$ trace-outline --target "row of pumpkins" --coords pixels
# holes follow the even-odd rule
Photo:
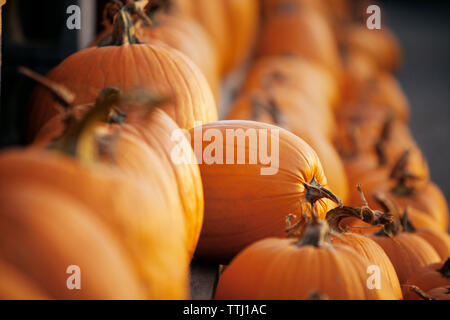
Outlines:
[[[409,105],[392,73],[398,68],[402,57],[395,39],[387,30],[367,30],[364,19],[364,2],[347,0],[145,0],[137,1],[113,1],[104,8],[104,31],[91,47],[71,55],[44,77],[24,68],[21,72],[39,83],[33,95],[28,128],[29,147],[0,153],[0,299],[188,299],[189,265],[193,257],[225,265],[214,298],[221,299],[449,299],[450,243],[447,203],[440,190],[429,179],[428,165],[407,128]],[[244,134],[249,128],[258,132],[278,130],[279,158],[278,173],[271,176],[260,175],[267,164],[243,165],[193,164],[196,122],[201,122],[203,131],[211,128],[225,136],[228,129]],[[221,79],[246,61],[250,61],[244,81],[224,121],[218,121]],[[72,264],[81,267],[81,290],[67,290],[67,270]],[[374,290],[368,283],[370,266],[377,266],[381,274]],[[173,162],[173,151],[182,144],[190,146],[178,155],[187,161]],[[234,154],[247,152],[237,143]],[[174,136],[182,128],[186,134]],[[203,150],[211,146],[203,141]]]

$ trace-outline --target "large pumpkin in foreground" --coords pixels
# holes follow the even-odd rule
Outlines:
[[[17,181],[8,181],[11,183],[0,183],[0,260],[7,261],[7,265],[0,263],[1,276],[0,295],[3,299],[108,299],[145,299],[145,294],[130,259],[115,235],[86,207],[62,192],[42,188],[37,184],[24,184]],[[70,265],[80,267],[80,290],[68,290],[68,280],[74,269],[68,269]]]
[[[283,222],[288,214],[301,214],[313,204],[317,215],[323,217],[330,208],[330,199],[340,202],[331,192],[325,189],[327,181],[316,153],[300,138],[282,128],[267,124],[249,121],[221,121],[191,130],[191,142],[199,164],[204,188],[205,202],[205,220],[198,247],[197,256],[222,263],[227,263],[232,257],[246,246],[265,237],[284,235]]]
[[[188,257],[185,242],[184,222],[169,218],[176,216],[168,212],[172,209],[163,201],[164,197],[158,188],[146,187],[142,184],[137,184],[130,179],[126,179],[123,173],[100,164],[82,164],[78,161],[57,152],[34,150],[10,151],[0,155],[0,187],[7,190],[12,188],[12,181],[19,190],[38,186],[41,193],[51,193],[56,192],[68,197],[89,210],[99,220],[103,222],[110,233],[114,234],[126,251],[143,289],[146,299],[185,299],[187,294]]]
[[[369,289],[367,270],[371,263],[351,248],[345,245],[337,244],[329,245],[326,241],[327,234],[320,225],[307,227],[300,239],[289,239],[269,238],[254,243],[239,254],[225,270],[220,279],[215,297],[216,299],[233,300],[258,299],[271,300],[275,299],[286,300],[308,299],[314,293],[319,292],[332,300],[376,300],[385,299],[390,300],[399,299],[398,293],[394,293],[391,286],[382,274],[381,279],[381,286],[380,290]],[[327,223],[322,221],[321,225]]]

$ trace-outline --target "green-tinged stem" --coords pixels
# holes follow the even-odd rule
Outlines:
[[[105,88],[99,95],[93,108],[89,110],[85,116],[80,120],[72,119],[69,123],[63,136],[54,142],[49,148],[53,150],[56,150],[77,158],[82,162],[90,163],[96,161],[99,157],[96,141],[96,136],[95,132],[99,122],[106,122],[108,121],[111,110],[120,103],[121,94],[119,90],[114,88]]]

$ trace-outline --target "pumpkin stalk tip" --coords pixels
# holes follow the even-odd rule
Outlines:
[[[313,208],[316,202],[321,199],[326,198],[341,206],[343,205],[341,199],[336,195],[329,190],[325,188],[319,184],[314,176],[310,183],[304,183],[305,191],[306,189],[305,196],[305,200],[309,202]]]
[[[28,68],[22,66],[18,68],[18,72],[27,77],[33,80],[46,88],[55,96],[58,101],[62,104],[63,108],[60,108],[57,110],[64,114],[72,105],[76,99],[76,95],[66,87],[55,82],[35,72]]]
[[[435,298],[429,295],[422,290],[418,287],[414,285],[411,285],[409,290],[417,294],[421,299],[426,300],[436,300]]]
[[[443,277],[448,278],[446,279],[450,278],[450,257],[449,257],[441,268],[436,271],[440,272],[443,276]]]
[[[299,240],[295,244],[300,247],[307,246],[313,246],[318,248],[327,246],[330,234],[330,230],[327,222],[322,220],[309,219],[308,221],[304,222],[303,228],[301,231],[301,235]]]
[[[410,150],[406,150],[400,157],[394,166],[391,172],[390,177],[392,180],[396,181],[396,185],[391,189],[391,192],[396,195],[402,197],[409,197],[414,195],[416,191],[415,187],[410,185],[410,182],[420,180],[420,177],[413,174],[408,171],[408,165],[411,153]]]

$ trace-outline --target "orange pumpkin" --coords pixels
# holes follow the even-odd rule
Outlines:
[[[188,16],[184,16],[180,15],[176,6],[175,1],[154,1],[142,0],[138,2],[129,1],[125,4],[128,10],[137,14],[137,21],[135,24],[136,35],[139,41],[145,43],[159,41],[183,53],[193,61],[198,66],[205,76],[209,83],[214,94],[217,96],[219,88],[219,82],[220,62],[217,58],[216,48],[210,36],[201,25]],[[118,3],[111,2],[104,8],[104,29],[98,36],[94,42],[93,46],[99,45],[99,43],[110,43],[113,29],[113,21],[118,12],[122,9]]]
[[[17,277],[22,274],[22,278],[16,283],[9,283],[12,279],[3,280],[7,274],[2,274],[2,285],[0,285],[0,296],[19,299],[32,298],[75,299],[145,299],[145,294],[139,282],[132,264],[116,236],[87,208],[63,192],[47,189],[38,184],[14,180],[5,181],[3,176],[0,182],[0,232],[1,259],[8,261],[9,271]],[[77,265],[81,271],[81,290],[68,290],[68,266]]]
[[[262,57],[258,58],[252,65],[249,70],[242,88],[242,92],[250,92],[260,88],[269,89],[282,86],[295,89],[304,93],[315,102],[321,105],[328,105],[334,108],[340,100],[340,94],[338,84],[329,72],[321,65],[307,60],[299,56],[290,54]]]
[[[197,251],[199,257],[225,263],[229,262],[233,256],[249,244],[268,236],[280,236],[284,234],[281,224],[285,216],[291,213],[303,213],[305,205],[309,202],[314,206],[316,214],[323,217],[330,207],[330,203],[321,198],[327,198],[336,202],[340,202],[332,193],[325,189],[327,181],[317,155],[304,141],[288,131],[271,125],[249,121],[221,121],[190,130],[191,142],[200,165],[205,197],[205,220]],[[271,153],[266,153],[270,147]]]
[[[38,286],[25,275],[12,266],[8,263],[1,260],[0,258],[0,274],[2,274],[2,280],[0,283],[0,300],[48,300],[49,298],[48,294],[44,293]]]
[[[427,292],[435,288],[450,286],[450,258],[444,261],[426,266],[418,271],[408,279],[403,287],[404,297],[409,300],[412,299],[417,300],[421,298],[412,290],[411,291],[411,286],[415,286],[419,287],[423,291]]]
[[[76,53],[65,60],[47,75],[49,79],[62,85],[69,87],[76,95],[73,105],[92,103],[100,90],[107,86],[112,86],[127,92],[142,88],[157,91],[173,98],[173,104],[165,110],[182,129],[189,129],[193,127],[196,120],[205,123],[217,120],[217,113],[215,101],[208,84],[198,67],[175,50],[161,44],[134,44],[135,38],[133,33],[127,31],[133,30],[129,25],[130,18],[124,10],[116,19],[116,34],[130,36],[123,39],[113,39],[114,45],[98,48],[89,48]],[[46,90],[38,87],[33,96],[30,119],[30,138],[33,138],[42,126],[58,112],[55,108],[58,104],[53,95]]]
[[[296,112],[297,108],[290,108],[296,104],[288,99],[283,99],[283,95],[276,95],[281,99],[269,99],[270,95],[258,91],[258,94],[252,95],[241,95],[236,101],[229,114],[226,118],[230,120],[251,120],[263,122],[279,126],[293,133],[307,142],[316,152],[321,162],[331,190],[344,202],[348,199],[348,187],[347,178],[345,174],[343,164],[336,150],[329,140],[320,132],[316,126],[307,124],[315,123],[313,119],[307,120],[314,111],[307,108],[299,110],[302,113]],[[300,123],[297,121],[300,116],[304,120]]]
[[[198,21],[207,31],[215,43],[219,57],[222,62],[222,74],[225,74],[244,61],[250,55],[253,44],[257,34],[259,22],[259,5],[258,0],[223,0],[219,1],[201,0],[173,0],[173,5],[177,7],[179,12],[184,15],[188,15]]]
[[[394,199],[394,200],[402,210],[408,207],[416,209],[432,218],[436,223],[440,230],[445,231],[448,229],[448,207],[445,198],[439,188],[434,183],[430,182],[427,183],[423,186],[415,187],[413,183],[406,183],[399,180],[396,182],[392,180],[384,183],[365,183],[365,189],[367,190],[367,194],[371,196],[378,193],[383,193]],[[373,207],[377,208],[376,203]]]
[[[383,275],[381,276],[382,284],[380,290],[371,290],[367,285],[367,272],[370,262],[346,245],[337,244],[329,245],[326,241],[328,233],[325,221],[315,224],[308,224],[304,229],[299,239],[289,239],[269,238],[254,243],[239,254],[225,270],[219,280],[215,299],[237,300],[252,299],[259,299],[270,300],[277,299],[290,300],[307,299],[315,292],[319,292],[330,299],[341,300],[348,299],[352,300],[365,299],[375,300],[382,299],[399,299],[398,293],[394,293],[391,286]]]
[[[269,15],[281,5],[297,4],[299,5],[308,7],[317,10],[320,14],[324,16],[330,24],[334,25],[340,29],[342,23],[349,22],[352,18],[352,4],[347,0],[261,0],[262,4],[265,14],[265,15]]]
[[[227,45],[228,50],[226,55],[222,74],[226,74],[237,66],[241,65],[250,55],[253,49],[259,26],[259,0],[224,0],[219,1],[223,6],[223,10],[226,16],[227,36],[229,41]]]
[[[91,169],[61,155],[46,151],[29,150],[20,152],[14,151],[3,154],[0,158],[0,180],[6,182],[15,181],[22,189],[29,185],[38,185],[42,192],[46,191],[53,192],[57,190],[77,200],[92,211],[122,242],[127,251],[144,289],[148,299],[182,299],[186,297],[186,287],[188,260],[185,239],[185,227],[183,221],[176,221],[170,218],[176,216],[168,204],[163,202],[165,198],[157,188],[146,188],[141,184],[137,184],[124,178],[123,174],[107,168],[95,166]],[[94,191],[91,186],[96,186]]]
[[[166,203],[170,203],[173,208],[172,212],[184,211],[184,218],[186,225],[188,253],[192,256],[198,241],[203,220],[203,212],[204,206],[202,185],[198,166],[187,162],[178,164],[174,164],[171,158],[171,154],[177,145],[172,139],[172,135],[180,129],[164,111],[157,109],[148,111],[142,106],[137,105],[131,101],[127,101],[128,107],[131,111],[124,124],[119,125],[115,124],[99,126],[94,130],[102,129],[97,138],[108,141],[117,136],[104,147],[110,149],[107,161],[112,161],[121,170],[144,184],[157,185],[164,195]],[[39,147],[47,145],[56,138],[60,137],[65,129],[64,115],[57,115],[46,124],[38,135],[34,145]],[[73,108],[76,112],[75,118],[83,118],[87,112],[86,106],[81,105]],[[189,146],[189,140],[180,135],[178,142]],[[193,155],[193,151],[189,148],[184,156],[190,160]],[[117,94],[119,99],[122,94],[112,89],[112,94]],[[105,105],[105,109],[112,109],[112,106]],[[180,219],[177,215],[174,219]],[[106,122],[107,118],[101,119]]]
[[[396,218],[393,222],[386,225],[383,230],[370,237],[374,240],[381,246],[389,257],[395,268],[401,284],[403,284],[414,274],[424,266],[434,263],[439,262],[441,258],[432,245],[422,238],[414,233],[406,232],[405,227],[400,225],[400,219]]]
[[[258,51],[259,55],[272,55],[289,53],[292,54],[297,54],[324,67],[335,76],[338,81],[341,81],[342,66],[339,55],[337,42],[329,25],[323,16],[315,10],[295,3],[281,3],[265,20],[261,33],[261,38]]]
[[[353,217],[356,211],[352,209],[349,210],[345,208],[337,208],[327,213],[327,218],[331,231],[331,241],[333,245],[339,244],[348,246],[352,248],[361,256],[380,268],[380,272],[385,276],[391,286],[392,292],[394,292],[397,299],[402,299],[402,294],[400,284],[395,269],[390,260],[382,248],[375,242],[366,236],[348,231],[339,224],[346,218]]]
[[[369,55],[380,69],[390,72],[396,71],[400,66],[402,62],[402,53],[398,41],[388,28],[384,27],[380,30],[369,30],[366,26],[354,25],[346,29],[341,36],[341,41],[344,45],[354,49],[360,50]]]
[[[146,176],[146,183],[139,183],[114,167],[97,164],[92,164],[92,150],[93,144],[92,123],[98,120],[98,115],[93,116],[97,111],[98,106],[105,106],[99,98],[96,107],[89,112],[90,117],[83,121],[90,130],[82,133],[82,139],[72,140],[78,136],[72,136],[74,131],[70,130],[53,145],[71,154],[76,153],[83,163],[55,152],[46,151],[36,148],[21,152],[17,151],[3,154],[0,158],[0,181],[13,181],[22,187],[37,185],[44,191],[56,190],[68,195],[90,209],[120,239],[127,251],[148,298],[153,299],[178,299],[185,298],[188,261],[185,226],[181,210],[177,211],[163,187],[159,188],[158,184],[164,182],[163,178],[157,182],[157,173],[151,176],[155,179],[149,180],[150,175]],[[165,171],[157,157],[148,157],[146,161],[153,160],[158,171]],[[96,186],[94,193],[91,186]],[[176,186],[171,190],[176,193]]]
[[[140,42],[153,43],[156,41],[160,41],[177,50],[183,53],[193,61],[202,71],[211,87],[213,93],[217,96],[220,89],[220,62],[218,58],[217,50],[209,34],[193,19],[187,16],[182,16],[170,13],[170,7],[168,13],[157,5],[154,6],[152,1],[147,8],[150,22],[140,19],[136,25],[136,35]]]

